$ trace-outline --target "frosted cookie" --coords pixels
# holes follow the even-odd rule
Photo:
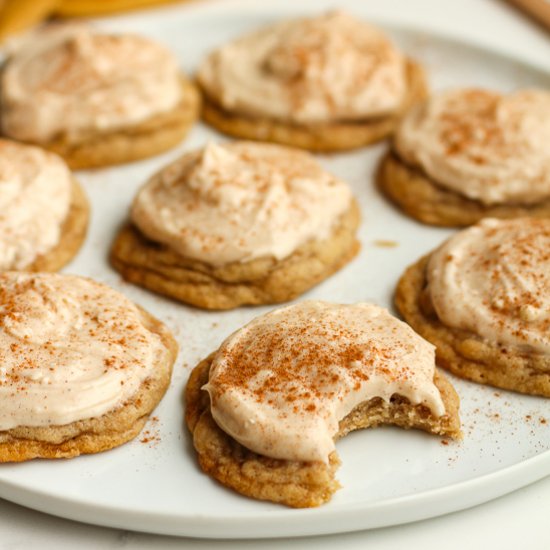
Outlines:
[[[510,218],[526,216],[550,218],[550,93],[536,90],[520,91],[507,95],[485,90],[471,89],[459,89],[437,94],[421,104],[416,105],[402,120],[396,132],[392,151],[383,159],[378,176],[379,185],[386,195],[410,216],[428,224],[443,226],[468,226],[485,217]]]
[[[241,138],[275,142],[315,151],[336,151],[360,147],[385,138],[393,132],[397,121],[406,109],[425,96],[427,88],[423,68],[400,53],[381,31],[345,13],[338,11],[307,19],[296,19],[275,24],[233,41],[212,52],[200,66],[197,77],[204,96],[203,119],[224,133]]]
[[[126,280],[187,303],[207,309],[228,309],[247,304],[275,303],[291,300],[332,274],[353,258],[360,247],[355,235],[359,222],[359,210],[348,185],[322,169],[310,154],[282,146],[244,142],[237,142],[227,145],[208,144],[204,149],[186,154],[153,176],[138,193],[131,208],[131,223],[122,229],[114,243],[111,255],[112,264]]]
[[[57,271],[70,261],[77,253],[85,238],[89,215],[88,203],[82,188],[74,178],[61,158],[36,147],[0,139],[0,271],[13,270],[38,271]]]
[[[55,274],[32,274],[8,272],[0,275],[0,462],[22,461],[37,458],[65,458],[107,450],[129,441],[138,434],[167,389],[178,346],[164,325],[119,293],[104,285],[85,278]]]
[[[201,468],[214,479],[244,495],[297,507],[312,507],[327,502],[339,486],[334,474],[340,462],[335,449],[335,440],[354,430],[387,424],[420,429],[436,435],[460,438],[459,399],[452,386],[435,367],[434,347],[382,308],[371,304],[342,305],[325,302],[306,301],[259,317],[227,338],[218,349],[192,371],[185,393],[186,417]]]
[[[437,363],[459,376],[481,383],[525,393],[550,397],[550,220],[520,218],[515,220],[487,219],[458,233],[433,252],[409,267],[399,282],[396,293],[396,304],[405,319],[414,329],[437,347]]]
[[[146,38],[134,35],[103,35],[79,24],[49,28],[32,36],[9,57],[3,69],[0,82],[1,106],[1,127],[4,135],[16,140],[37,144],[62,156],[72,168],[86,168],[126,162],[154,155],[171,148],[182,140],[197,117],[199,108],[199,96],[193,85],[182,74],[176,58],[162,46]]]

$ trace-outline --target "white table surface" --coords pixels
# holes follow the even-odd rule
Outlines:
[[[173,548],[222,549],[273,548],[298,549],[367,548],[379,550],[410,548],[428,550],[443,548],[492,549],[550,550],[550,477],[543,480],[494,501],[471,509],[434,519],[396,527],[333,536],[255,541],[209,541],[156,536],[90,526],[50,516],[21,507],[0,499],[0,549],[12,550],[37,548],[63,550],[67,549],[130,548],[135,549],[148,548],[163,549]],[[373,18],[384,21],[401,23],[468,39],[484,46],[506,52],[550,70],[550,35],[500,0],[358,0],[369,10]]]

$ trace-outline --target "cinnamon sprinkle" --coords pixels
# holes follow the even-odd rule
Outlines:
[[[281,400],[287,403],[294,403],[307,413],[316,410],[319,400],[332,399],[337,395],[343,396],[351,391],[359,391],[371,378],[384,379],[387,385],[412,383],[413,376],[406,362],[402,360],[403,348],[398,338],[394,340],[376,339],[375,334],[367,338],[363,335],[364,327],[347,322],[344,311],[306,309],[302,312],[295,306],[292,317],[282,314],[274,320],[272,316],[265,324],[257,322],[253,328],[246,328],[241,338],[234,338],[220,349],[213,363],[211,381],[216,387],[211,393],[215,401],[217,396],[231,388],[249,394],[258,404]],[[364,323],[377,323],[366,315]]]

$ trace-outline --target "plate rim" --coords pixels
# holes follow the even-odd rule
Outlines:
[[[92,504],[76,498],[60,498],[40,489],[36,490],[0,477],[0,496],[14,503],[52,515],[89,524],[149,533],[209,539],[256,539],[298,537],[333,534],[358,531],[404,524],[436,517],[475,506],[505,495],[550,475],[550,449],[522,461],[470,479],[419,493],[406,495],[375,502],[347,504],[336,510],[323,507],[304,509],[281,509],[265,514],[219,515],[215,517],[200,515],[188,515],[185,519],[174,513],[149,512],[124,509],[103,504]],[[390,511],[394,514],[401,514],[399,520],[380,518]],[[284,520],[285,530],[277,529]],[[372,514],[369,521],[364,520],[366,514]],[[323,518],[332,522],[322,523]],[[335,527],[333,521],[340,522]]]

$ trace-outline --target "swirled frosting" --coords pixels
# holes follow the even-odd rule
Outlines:
[[[182,93],[180,73],[177,61],[169,51],[149,39],[133,35],[102,35],[80,25],[67,25],[45,31],[32,36],[9,59],[3,71],[1,83],[3,132],[11,138],[36,142],[45,142],[61,136],[70,141],[74,141],[89,133],[106,132],[135,125],[155,115],[173,109],[181,99]]]
[[[287,21],[267,27],[223,46],[209,55],[200,68],[198,78],[203,88],[226,110],[254,116],[263,116],[300,123],[311,123],[361,119],[395,112],[402,104],[406,91],[405,63],[403,57],[379,30],[338,10],[313,18]]]
[[[352,196],[349,186],[323,170],[310,154],[280,146],[236,141],[227,145],[210,144],[202,150],[185,155],[151,178],[135,197],[131,212],[132,220],[142,233],[153,240],[164,244],[183,256],[218,266],[234,262],[243,262],[262,257],[281,259],[289,255],[302,244],[313,239],[321,240],[329,236],[334,225],[350,207]]]
[[[513,203],[530,204],[550,199],[550,92],[535,90],[525,90],[506,95],[491,91],[475,89],[459,89],[438,94],[412,109],[402,121],[395,137],[395,148],[401,158],[412,165],[418,166],[439,185],[459,194],[486,204]]]
[[[6,140],[0,140],[0,270],[23,269],[29,266],[39,256],[46,253],[59,243],[62,225],[69,211],[70,206],[72,181],[70,172],[62,160],[55,155],[34,147],[20,144]]]
[[[61,425],[102,415],[123,404],[136,393],[142,382],[150,377],[155,367],[168,353],[159,336],[145,327],[142,315],[135,305],[119,293],[104,285],[85,278],[56,274],[34,274],[7,272],[0,275],[0,430],[6,430],[19,426],[38,426]]]
[[[266,456],[283,459],[326,462],[334,448],[334,438],[339,428],[339,422],[361,403],[378,396],[387,401],[396,393],[408,398],[412,404],[424,404],[438,417],[446,412],[439,391],[433,381],[435,369],[435,348],[412,330],[380,307],[365,303],[342,305],[325,302],[305,301],[259,317],[227,338],[216,353],[211,366],[209,381],[204,388],[210,395],[212,416],[222,429],[247,448]]]
[[[473,332],[482,338],[505,347],[511,345],[521,349],[544,353],[550,353],[550,220],[524,218],[504,221],[487,219],[457,234],[447,241],[432,255],[427,268],[428,292],[438,317],[445,325]]]

